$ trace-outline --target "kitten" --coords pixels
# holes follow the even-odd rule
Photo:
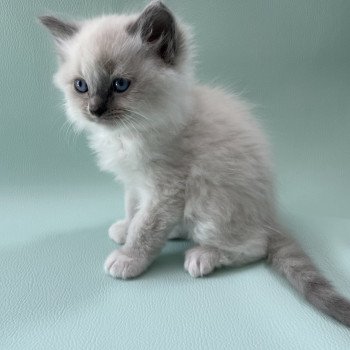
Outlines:
[[[125,186],[126,218],[113,224],[109,230],[109,237],[124,247],[112,252],[105,261],[105,269],[111,276],[125,279],[135,277],[143,273],[157,256],[169,237],[188,237],[197,244],[186,252],[184,268],[194,277],[205,276],[221,266],[240,266],[266,257],[311,304],[350,327],[350,303],[338,294],[293,240],[283,233],[276,219],[273,183],[268,147],[265,138],[247,106],[237,96],[229,95],[217,88],[198,85],[194,80],[191,38],[189,29],[176,18],[165,5],[158,1],[153,1],[138,15],[111,15],[81,22],[66,22],[51,16],[44,16],[39,19],[53,35],[60,60],[59,70],[55,76],[56,85],[64,92],[68,116],[78,129],[85,130],[91,147],[96,154],[100,168],[113,173]]]

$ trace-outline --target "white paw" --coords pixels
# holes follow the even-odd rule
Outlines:
[[[218,251],[214,248],[210,248],[202,247],[198,246],[191,249],[186,252],[185,259],[184,267],[189,273],[193,277],[200,277],[206,275],[210,273],[217,267],[219,267],[219,263],[220,255]]]
[[[118,244],[124,244],[126,240],[127,232],[128,228],[128,224],[127,220],[120,220],[111,225],[108,231],[108,234],[110,238]]]
[[[136,257],[131,256],[133,255],[128,255],[121,250],[114,250],[107,258],[105,262],[104,267],[105,272],[115,278],[119,278],[126,279],[138,276],[144,271],[145,271],[148,266],[148,262],[143,259]]]

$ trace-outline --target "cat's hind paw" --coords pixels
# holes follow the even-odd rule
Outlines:
[[[220,253],[215,248],[207,247],[196,246],[186,252],[185,259],[184,267],[189,273],[193,277],[201,277],[210,273],[217,267],[219,267]]]

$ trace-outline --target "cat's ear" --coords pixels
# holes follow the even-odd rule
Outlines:
[[[175,63],[179,45],[179,35],[175,19],[170,10],[160,1],[152,1],[143,11],[136,21],[134,22],[128,27],[129,33],[134,34],[139,34],[144,42],[153,46],[157,53],[165,63],[172,65]]]
[[[53,16],[48,15],[46,16],[42,16],[38,17],[39,21],[49,30],[53,37],[57,46],[59,55],[63,60],[64,56],[64,43],[68,40],[72,38],[78,32],[80,28],[78,23],[65,21]]]
[[[57,40],[61,41],[69,39],[79,31],[79,27],[77,23],[70,22],[64,21],[60,19],[53,16],[39,16],[38,18],[41,23],[48,29],[53,36],[55,40]]]

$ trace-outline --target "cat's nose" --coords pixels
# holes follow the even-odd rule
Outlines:
[[[99,117],[107,110],[106,101],[99,96],[93,96],[89,101],[89,110],[91,114],[96,116]]]

